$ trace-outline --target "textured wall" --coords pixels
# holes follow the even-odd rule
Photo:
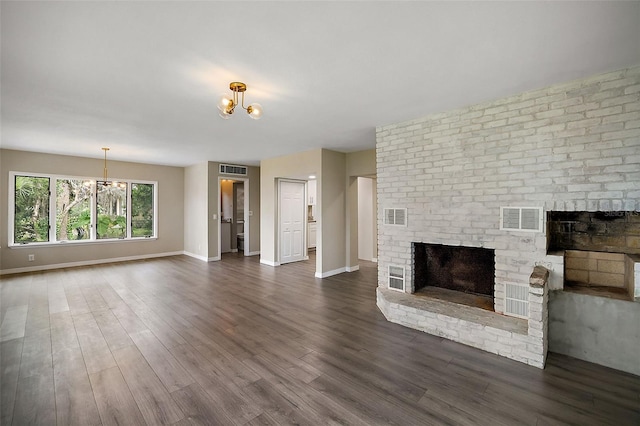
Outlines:
[[[541,262],[551,269],[551,282],[562,282],[562,259],[558,256],[546,256],[546,233],[500,231],[499,226],[500,206],[541,206],[547,211],[640,211],[640,67],[600,75],[402,123],[379,127],[377,131],[377,155],[379,247],[379,286],[387,287],[387,269],[390,264],[405,266],[409,292],[412,288],[411,241],[490,248],[496,252],[496,311],[503,312],[504,283],[511,282],[525,284],[535,264]],[[382,210],[386,207],[408,208],[408,227],[386,226],[382,224]]]

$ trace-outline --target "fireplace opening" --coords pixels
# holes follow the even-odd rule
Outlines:
[[[625,300],[634,300],[636,296],[635,273],[636,265],[640,256],[640,213],[631,211],[567,212],[550,211],[547,215],[548,251],[564,254],[564,290],[586,294]]]
[[[414,290],[415,295],[437,298],[493,311],[494,307],[495,259],[495,251],[491,249],[423,243],[413,242],[412,247]]]

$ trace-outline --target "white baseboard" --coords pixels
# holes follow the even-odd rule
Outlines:
[[[343,267],[331,271],[323,272],[316,272],[315,275],[316,278],[324,278],[343,273],[347,271],[347,267]]]
[[[264,259],[261,258],[260,261],[261,264],[265,264],[271,266],[280,266],[280,263],[278,262],[271,261]]]
[[[260,251],[254,251],[252,252],[245,252],[245,256],[252,256],[259,255],[260,253]]]
[[[74,267],[96,265],[100,264],[120,262],[136,260],[141,260],[153,258],[173,256],[187,254],[183,251],[178,251],[174,252],[170,252],[141,255],[92,260],[45,265],[30,267],[16,268],[4,270],[0,270],[0,275],[14,274],[19,273],[32,272],[65,268]]]
[[[356,266],[347,266],[346,268],[346,272],[354,272],[359,270],[359,265],[354,265]]]
[[[377,257],[373,257],[371,261],[375,263],[379,262],[378,261]]]
[[[199,255],[186,251],[184,251],[183,254],[190,257],[203,261],[208,261],[208,258],[204,256]]]

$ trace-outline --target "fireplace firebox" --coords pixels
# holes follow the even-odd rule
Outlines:
[[[489,297],[493,301],[495,278],[495,251],[491,249],[473,247],[455,246],[414,242],[412,246],[414,289],[415,293],[429,287],[435,287],[469,294]]]

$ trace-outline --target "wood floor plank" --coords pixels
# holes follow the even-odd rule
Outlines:
[[[126,346],[114,352],[114,357],[143,416],[148,424],[160,424],[165,425],[174,423],[182,419],[184,415],[140,352],[135,346]]]
[[[215,400],[221,402],[220,406],[225,416],[243,422],[249,421],[258,415],[260,411],[250,404],[247,397],[244,393],[233,381],[228,379],[223,370],[210,361],[211,357],[207,357],[203,355],[189,345],[183,345],[171,348],[170,351],[181,364],[204,390]]]
[[[226,416],[219,402],[214,399],[196,383],[194,383],[186,387],[173,391],[172,396],[180,408],[189,420],[190,424],[209,425],[229,425],[238,424],[233,419]]]
[[[17,386],[23,345],[23,339],[13,339],[0,343],[0,370],[1,374],[0,383],[0,424],[5,425],[10,425],[12,421]]]
[[[166,388],[170,393],[187,386],[195,382],[191,376],[153,334],[149,329],[141,332],[131,334],[131,337],[137,347]]]
[[[102,311],[93,312],[94,318],[104,338],[112,352],[134,344],[129,335],[120,323],[111,310],[104,310]]]
[[[0,342],[4,342],[13,339],[25,337],[25,330],[29,304],[10,307],[7,310],[0,326]]]
[[[95,397],[102,425],[147,425],[118,367],[113,367],[89,375],[91,384]]]
[[[89,379],[83,354],[78,341],[72,316],[68,310],[51,315],[51,336],[56,408],[56,416],[58,424],[71,425],[97,425],[101,424],[94,396]]]
[[[116,363],[108,346],[92,313],[89,312],[72,317],[77,335],[82,351],[88,373],[90,374],[116,366]]]
[[[18,382],[13,419],[13,425],[51,425],[56,423],[56,409],[54,393],[53,373],[51,369],[45,374],[41,374],[25,377],[21,377]]]

